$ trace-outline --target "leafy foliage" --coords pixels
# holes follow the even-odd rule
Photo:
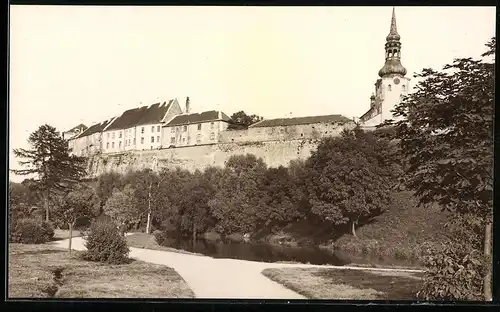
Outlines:
[[[101,208],[104,206],[114,190],[116,189],[121,190],[127,184],[123,181],[123,177],[120,174],[112,172],[108,172],[100,175],[97,180],[96,191],[98,197],[99,197],[101,204]]]
[[[362,130],[344,131],[341,137],[323,139],[318,147],[317,151],[313,152],[306,164],[308,170],[307,187],[312,213],[335,225],[351,222],[354,236],[354,226],[359,220],[380,214],[390,203],[390,193],[393,186],[391,182],[396,173],[397,168],[387,152],[391,148],[388,142]]]
[[[137,221],[140,216],[139,212],[138,212],[134,203],[134,189],[130,185],[126,185],[122,191],[115,189],[110,197],[106,203],[104,207],[104,213],[110,217],[118,226],[123,226],[125,227],[132,223]]]
[[[231,116],[230,122],[229,120],[228,130],[237,130],[246,129],[251,125],[259,121],[263,120],[263,117],[258,116],[254,114],[250,115],[247,115],[244,111],[240,111],[235,113]]]
[[[91,226],[86,236],[84,237],[85,241],[85,246],[87,249],[83,256],[85,260],[102,262],[112,264],[122,264],[127,262],[130,250],[127,245],[125,237],[120,234],[115,224],[110,222],[94,222]]]
[[[228,160],[225,167],[220,181],[219,188],[208,204],[214,217],[217,219],[216,230],[222,234],[242,232],[246,233],[251,232],[260,226],[264,221],[262,214],[265,209],[265,203],[263,199],[265,195],[260,186],[264,178],[266,170],[266,166],[262,159],[257,159],[253,154],[231,156]]]
[[[14,225],[11,232],[10,238],[10,242],[16,243],[31,244],[40,244],[45,243],[52,240],[54,236],[54,231],[50,223],[46,222],[42,222],[32,219],[25,218],[17,221]]]
[[[393,138],[398,140],[401,153],[407,162],[405,183],[410,189],[415,190],[421,204],[437,203],[465,224],[474,220],[483,231],[477,231],[470,227],[465,226],[460,238],[475,237],[476,241],[484,240],[483,244],[474,243],[466,244],[462,241],[452,240],[445,245],[434,247],[435,256],[428,256],[426,262],[430,270],[422,293],[425,298],[443,299],[450,298],[477,298],[480,288],[481,278],[484,278],[483,289],[485,299],[491,298],[491,273],[480,274],[478,268],[489,256],[478,257],[482,246],[486,255],[491,251],[490,233],[493,208],[493,138],[494,64],[482,60],[464,59],[457,59],[450,65],[445,66],[441,72],[425,68],[422,73],[415,76],[423,79],[417,84],[416,92],[409,95],[395,109],[394,114],[400,120],[387,122],[395,128]],[[494,37],[487,45],[489,49],[483,56],[494,55],[496,41]],[[491,261],[487,271],[491,272]]]

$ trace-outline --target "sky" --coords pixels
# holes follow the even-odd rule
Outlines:
[[[240,110],[269,119],[273,118],[339,114],[352,118],[361,116],[369,107],[378,71],[384,64],[384,44],[390,28],[392,7],[201,7],[51,6],[10,6],[10,139],[9,167],[19,168],[12,152],[12,148],[27,148],[27,136],[45,122],[64,132],[80,123],[88,126],[121,114],[124,110],[177,98],[183,107],[186,96],[190,96],[191,112],[219,109],[229,115]],[[402,45],[401,61],[408,71],[408,78],[425,68],[437,69],[459,57],[479,58],[486,49],[484,45],[495,33],[495,7],[396,7],[397,26]],[[15,181],[21,181],[20,177],[10,176]]]

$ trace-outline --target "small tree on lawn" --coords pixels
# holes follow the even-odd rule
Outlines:
[[[104,207],[104,213],[110,217],[115,223],[125,231],[127,226],[132,223],[136,222],[139,216],[134,203],[134,189],[130,185],[126,185],[122,191],[115,189],[110,197],[106,203]]]
[[[100,207],[100,202],[93,188],[80,184],[74,189],[70,191],[62,198],[59,206],[59,210],[56,215],[60,222],[68,224],[69,230],[69,243],[68,247],[70,254],[72,245],[73,229],[78,219],[83,218],[93,218],[99,213]]]
[[[474,217],[479,219],[484,230],[482,235],[471,230],[468,235],[480,235],[483,241],[484,255],[487,263],[485,273],[477,272],[460,280],[463,257],[471,258],[471,253],[479,247],[469,243],[470,249],[458,254],[455,246],[464,247],[461,236],[454,244],[447,244],[446,253],[433,254],[428,262],[431,267],[436,267],[439,260],[446,264],[435,276],[429,276],[429,285],[434,285],[427,293],[427,298],[463,299],[473,297],[479,290],[465,280],[483,277],[483,296],[485,300],[491,300],[491,243],[493,200],[493,132],[495,69],[494,63],[468,58],[454,60],[453,64],[444,66],[443,71],[425,69],[417,76],[423,80],[417,84],[416,91],[411,94],[396,107],[394,114],[403,120],[387,122],[395,127],[394,138],[398,139],[402,154],[408,161],[406,172],[406,185],[415,191],[422,204],[437,202],[445,209],[455,214],[459,220],[470,223]],[[490,49],[483,56],[494,55],[496,42],[494,37],[486,46]],[[483,262],[476,258],[473,262]],[[451,263],[458,263],[455,268]]]
[[[373,134],[357,129],[353,131],[346,131],[339,137],[323,139],[318,148],[307,161],[306,165],[309,175],[307,182],[308,194],[312,212],[335,225],[350,223],[352,235],[356,236],[355,227],[361,219],[378,215],[390,204],[391,178],[394,174],[392,162],[384,151],[390,149],[388,142],[377,138]]]
[[[67,141],[63,139],[53,126],[46,125],[42,125],[34,132],[29,135],[28,142],[31,148],[29,149],[14,149],[14,155],[22,160],[18,163],[25,168],[11,171],[19,175],[33,175],[37,176],[33,180],[42,194],[44,205],[46,222],[49,222],[49,204],[50,196],[66,188],[70,185],[78,182],[86,175],[85,164],[85,158],[75,156],[69,154],[69,147]]]

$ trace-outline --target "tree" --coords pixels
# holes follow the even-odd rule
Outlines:
[[[244,111],[241,111],[234,113],[231,117],[228,128],[230,130],[235,130],[246,129],[251,125],[259,121],[263,120],[263,117],[258,116],[254,114],[250,115],[247,115]]]
[[[302,215],[298,209],[299,202],[302,194],[296,190],[296,186],[290,176],[288,169],[282,166],[279,167],[267,169],[262,183],[260,187],[265,195],[263,198],[265,209],[261,211],[260,219],[265,221],[265,228],[271,228],[278,226],[284,226],[299,219]]]
[[[352,236],[356,236],[355,228],[359,221],[380,214],[390,203],[390,194],[392,186],[391,179],[395,174],[393,170],[392,161],[387,155],[386,150],[390,149],[388,141],[377,138],[374,134],[355,129],[354,131],[344,131],[340,137],[331,137],[323,139],[306,163],[309,175],[306,181],[312,213],[335,225],[350,223]]]
[[[403,100],[395,109],[393,114],[401,120],[386,122],[395,128],[394,138],[398,140],[401,152],[407,161],[405,185],[415,190],[421,204],[438,203],[445,209],[457,215],[477,216],[481,221],[483,229],[482,238],[485,258],[489,259],[491,255],[491,231],[493,204],[493,139],[494,63],[468,58],[457,59],[450,65],[445,65],[442,72],[427,68],[415,76],[422,79],[416,87],[416,91]],[[491,300],[491,258],[483,282],[483,295],[485,300]],[[483,56],[494,55],[496,42],[494,38],[486,45],[489,49]],[[454,280],[455,275],[451,274],[446,277]],[[451,289],[456,293],[461,293],[455,289]],[[438,297],[444,295],[434,294]]]
[[[214,193],[214,188],[209,183],[205,175],[198,171],[196,171],[189,180],[185,181],[184,185],[180,186],[179,192],[184,195],[179,203],[181,219],[180,228],[181,232],[191,232],[195,241],[197,233],[206,231],[210,225],[214,223],[208,204]]]
[[[109,198],[104,207],[104,213],[110,217],[115,223],[125,231],[128,226],[132,223],[138,222],[139,215],[136,209],[134,202],[134,190],[132,186],[126,185],[122,191],[115,189]]]
[[[29,135],[28,142],[32,149],[14,149],[15,156],[25,160],[19,160],[19,164],[25,169],[15,170],[11,170],[18,175],[37,175],[33,180],[42,194],[44,203],[46,221],[49,221],[49,202],[50,196],[61,190],[65,189],[72,184],[79,182],[86,174],[85,165],[85,158],[69,154],[70,152],[67,141],[63,139],[54,127],[45,124],[41,126],[34,132]]]
[[[61,202],[58,206],[58,211],[54,214],[59,221],[67,224],[69,228],[69,242],[68,249],[71,254],[73,228],[79,219],[84,218],[91,218],[96,216],[99,214],[100,206],[100,202],[98,197],[93,189],[83,184],[79,184],[75,189],[69,191],[65,196],[60,198]]]
[[[97,180],[96,191],[101,203],[101,207],[102,209],[111,195],[114,189],[122,190],[126,183],[124,182],[122,177],[120,174],[113,172],[107,172],[100,175]]]
[[[264,175],[266,171],[266,166],[261,158],[257,159],[254,155],[248,154],[246,155],[234,155],[229,158],[223,171],[218,190],[209,202],[212,214],[217,220],[216,229],[218,232],[226,234],[240,232],[248,233],[258,228],[264,221],[258,216],[266,209],[264,199],[265,194],[260,186],[263,181]]]

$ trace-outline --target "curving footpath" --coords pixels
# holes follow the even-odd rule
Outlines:
[[[176,270],[188,284],[198,298],[239,299],[307,299],[302,296],[269,279],[261,274],[262,270],[269,268],[298,267],[316,267],[361,270],[417,272],[422,271],[414,270],[376,269],[342,266],[333,266],[298,264],[270,263],[230,259],[217,259],[206,256],[194,255],[164,251],[136,248],[131,247],[130,257],[141,261],[168,266]],[[72,250],[85,250],[82,237],[77,237],[72,240]],[[69,240],[61,240],[53,243],[56,247],[67,248]]]

